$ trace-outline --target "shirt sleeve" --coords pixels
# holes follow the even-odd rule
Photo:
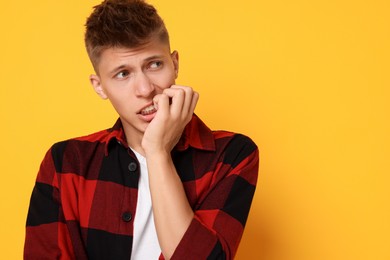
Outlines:
[[[216,167],[205,199],[198,205],[194,211],[195,215],[190,225],[176,249],[171,259],[233,259],[238,248],[249,212],[257,181],[259,162],[259,153],[256,145],[247,137],[238,134],[231,142],[222,153],[222,158]]]
[[[46,154],[41,164],[33,191],[31,196],[29,209],[27,218],[24,251],[24,259],[74,259],[70,238],[64,218],[60,201],[60,195],[55,163],[53,159],[53,147]]]

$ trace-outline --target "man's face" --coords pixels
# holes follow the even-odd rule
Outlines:
[[[140,47],[134,48],[110,48],[103,51],[101,55],[98,67],[99,75],[91,75],[90,79],[93,86],[98,95],[104,99],[109,99],[115,109],[120,117],[127,137],[134,140],[128,140],[129,144],[136,140],[141,140],[144,132],[150,121],[154,118],[156,110],[153,105],[153,98],[156,94],[160,94],[163,90],[172,86],[175,82],[178,71],[178,52],[170,53],[169,46],[159,41],[152,41]]]

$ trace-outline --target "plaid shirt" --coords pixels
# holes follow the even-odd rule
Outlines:
[[[130,259],[133,239],[133,221],[136,216],[137,190],[140,171],[136,157],[127,145],[121,122],[119,119],[113,128],[95,133],[91,135],[60,142],[52,146],[42,162],[32,194],[27,220],[24,254],[25,259]],[[212,131],[195,115],[186,127],[180,140],[172,152],[172,157],[183,184],[187,197],[195,215],[191,223],[175,251],[171,259],[232,259],[238,247],[248,215],[257,180],[259,158],[256,145],[246,136],[223,131]]]

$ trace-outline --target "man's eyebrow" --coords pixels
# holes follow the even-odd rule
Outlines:
[[[143,60],[144,62],[148,62],[152,60],[159,59],[163,59],[164,57],[164,55],[155,55],[148,57]],[[112,74],[123,69],[127,68],[128,66],[125,64],[121,64],[123,65],[120,65],[111,70],[109,73]]]
[[[127,66],[123,64],[124,65],[121,65],[117,67],[116,67],[108,73],[112,74],[116,72],[125,68]]]
[[[155,55],[151,56],[143,60],[147,62],[148,61],[157,59],[161,59],[165,56],[161,55]]]

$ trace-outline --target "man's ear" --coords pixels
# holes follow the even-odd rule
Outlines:
[[[91,85],[92,85],[95,91],[102,99],[106,99],[108,98],[102,86],[101,81],[99,76],[91,74],[89,78],[90,80]]]
[[[179,67],[179,55],[177,51],[174,51],[171,53],[171,57],[174,65],[175,73],[176,76],[174,77],[176,78],[178,77]]]

